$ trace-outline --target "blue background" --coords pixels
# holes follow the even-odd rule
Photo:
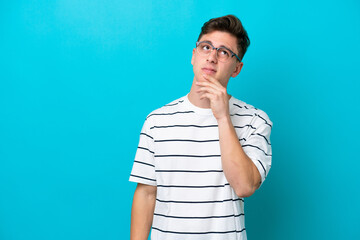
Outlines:
[[[250,36],[251,44],[245,57],[243,70],[237,78],[230,80],[228,93],[265,111],[274,123],[272,135],[273,166],[266,181],[259,191],[245,201],[247,231],[249,239],[360,239],[359,221],[359,157],[357,152],[359,143],[359,82],[360,4],[357,0],[327,1],[165,1],[65,0],[61,1],[30,0],[26,1],[1,1],[0,6],[0,240],[115,239],[129,239],[131,205],[135,184],[128,181],[143,121],[149,112],[189,92],[192,79],[191,54],[202,24],[211,18],[233,13],[241,19]]]

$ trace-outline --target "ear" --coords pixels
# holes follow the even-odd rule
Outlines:
[[[195,49],[195,47],[192,52],[191,64],[193,65],[194,63]]]
[[[235,78],[240,72],[243,66],[243,62],[238,62],[237,61],[236,66],[233,73],[232,73],[231,77]]]

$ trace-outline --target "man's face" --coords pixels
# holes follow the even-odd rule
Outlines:
[[[195,47],[193,50],[191,62],[193,66],[194,76],[196,81],[206,81],[202,75],[210,75],[217,79],[224,87],[226,87],[230,77],[236,77],[242,69],[243,63],[237,61],[235,56],[230,58],[227,62],[218,61],[215,48],[209,55],[205,56],[198,53]],[[199,41],[206,41],[210,42],[213,46],[217,48],[221,46],[229,49],[238,55],[237,44],[237,38],[226,32],[214,31],[203,35]]]

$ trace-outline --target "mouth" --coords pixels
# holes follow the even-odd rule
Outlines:
[[[211,75],[216,73],[216,70],[212,68],[208,68],[204,67],[206,68],[202,68],[202,71],[206,74],[207,74]]]

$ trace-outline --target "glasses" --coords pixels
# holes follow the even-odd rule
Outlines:
[[[241,59],[233,52],[229,49],[225,47],[223,47],[215,48],[210,42],[206,41],[202,41],[200,42],[196,42],[196,48],[200,55],[207,56],[215,49],[217,51],[216,54],[217,59],[222,62],[226,62],[230,60],[231,58],[235,56],[240,63],[241,61]]]

